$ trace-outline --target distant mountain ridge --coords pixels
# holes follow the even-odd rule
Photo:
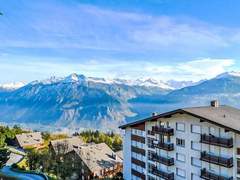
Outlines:
[[[53,76],[47,79],[43,80],[37,80],[30,83],[33,84],[38,84],[36,83],[49,84],[56,83],[62,81],[68,82],[71,81],[77,81],[81,79],[81,76],[84,76],[84,77],[87,81],[96,82],[94,83],[114,84],[121,84],[131,86],[135,86],[156,87],[170,90],[179,89],[187,86],[191,86],[203,81],[196,82],[192,81],[182,81],[170,80],[166,81],[150,78],[129,79],[122,79],[118,78],[112,79],[107,78],[89,77],[85,77],[84,75],[79,75],[75,73],[74,73],[67,77],[59,77]],[[22,87],[27,84],[26,83],[20,82],[13,82],[15,83],[0,84],[0,88],[3,89],[10,90],[14,90]]]
[[[162,82],[151,79],[130,80],[97,78],[91,77],[86,77],[83,75],[72,74],[64,78],[58,78],[54,77],[41,81],[34,81],[24,86],[17,89],[0,93],[0,113],[1,121],[16,123],[28,123],[48,125],[55,127],[82,128],[112,129],[116,129],[118,125],[126,122],[149,116],[153,112],[162,112],[182,107],[205,105],[209,104],[209,100],[218,99],[223,104],[239,107],[240,97],[240,78],[239,73],[233,72],[229,72],[219,75],[215,78],[201,82],[179,89],[171,89],[169,85]]]
[[[147,87],[149,86],[141,86],[136,84],[132,85],[128,85],[127,83],[118,83],[114,82],[110,83],[106,83],[99,79],[85,77],[84,75],[73,74],[65,78],[59,78],[53,77],[49,79],[41,81],[34,81],[18,89],[0,94],[0,106],[2,110],[0,113],[1,120],[6,122],[25,123],[37,123],[62,127],[68,127],[73,128],[77,127],[92,128],[116,128],[121,123],[125,122],[127,117],[135,116],[135,114],[131,109],[128,100],[142,95],[150,95],[155,94],[160,95],[168,93],[170,89],[164,89],[157,86]]]
[[[202,82],[196,85],[186,87],[172,91],[165,95],[161,96],[152,96],[138,97],[131,100],[132,106],[137,107],[142,104],[141,110],[145,106],[145,111],[143,115],[140,115],[141,111],[138,107],[137,111],[139,115],[138,117],[140,118],[152,112],[162,112],[166,111],[180,108],[185,107],[208,105],[210,101],[215,99],[219,100],[221,104],[224,104],[240,108],[240,73],[236,72],[227,72],[216,76],[217,77]]]

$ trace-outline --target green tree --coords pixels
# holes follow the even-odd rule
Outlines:
[[[94,131],[88,130],[80,133],[80,137],[82,138],[84,142],[89,143],[93,142],[96,143],[105,143],[111,148],[115,151],[118,151],[122,149],[122,139],[120,135],[118,134],[113,133],[115,132],[106,133],[98,131]]]
[[[3,148],[1,149],[0,150],[0,168],[2,168],[6,163],[9,159],[10,157],[10,152],[7,150],[9,149]]]
[[[4,134],[0,133],[0,148],[4,147],[5,146],[5,142],[6,138]]]

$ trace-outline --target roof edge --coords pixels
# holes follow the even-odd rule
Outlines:
[[[125,128],[129,127],[142,123],[149,121],[153,121],[159,119],[157,118],[162,118],[179,113],[184,113],[189,115],[200,119],[201,120],[202,120],[206,121],[210,123],[226,129],[228,129],[236,133],[240,134],[240,131],[236,129],[234,129],[228,126],[221,124],[220,124],[216,122],[206,118],[193,113],[187,111],[183,109],[178,109],[164,113],[154,116],[140,120],[133,122],[129,123],[119,126],[119,128],[123,129],[127,129]]]

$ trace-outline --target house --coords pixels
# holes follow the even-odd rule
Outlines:
[[[70,159],[74,160],[73,163],[72,167],[77,169],[78,177],[83,180],[86,179],[90,180],[95,178],[100,179],[110,177],[112,177],[118,173],[122,171],[122,159],[115,153],[104,143],[99,143],[101,144],[86,144],[82,145],[77,148],[73,148],[73,150],[65,155]]]
[[[152,116],[148,118],[120,126],[124,131],[124,135],[123,154],[124,158],[123,167],[123,175],[125,180],[137,180],[141,179],[154,180],[162,179],[169,180],[198,180],[202,179],[213,180],[235,180],[240,179],[240,110],[229,106],[219,105],[219,101],[212,101],[209,106],[184,108]]]
[[[55,140],[50,141],[49,145],[49,149],[52,150],[50,151],[56,154],[60,153],[65,154],[71,151],[75,148],[77,148],[82,145],[84,144],[84,143],[81,138],[77,137],[72,137],[68,138]]]
[[[16,142],[17,146],[18,146],[24,149],[30,147],[38,148],[38,147],[42,146],[44,142],[42,138],[41,132],[33,132],[29,133],[24,133],[16,135]]]
[[[115,152],[123,161],[123,151],[121,150],[116,152]]]

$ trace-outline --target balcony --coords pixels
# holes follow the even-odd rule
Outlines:
[[[158,155],[154,153],[153,152],[150,156],[149,160],[158,162],[167,166],[170,166],[174,165],[174,158],[163,157]]]
[[[148,135],[154,136],[156,134],[152,131],[150,130],[146,131],[148,132]]]
[[[174,129],[172,128],[160,126],[153,126],[152,128],[152,132],[155,132],[153,133],[169,136],[173,136],[174,134]]]
[[[133,169],[131,169],[131,171],[133,175],[138,177],[143,180],[145,180],[145,174],[139,172]]]
[[[131,146],[131,151],[136,153],[139,154],[143,154],[141,155],[145,156],[145,150],[134,146]]]
[[[168,151],[173,151],[174,149],[174,144],[172,143],[156,142],[158,143],[154,143],[154,146],[157,148],[162,149]]]
[[[137,165],[140,166],[145,169],[145,162],[142,161],[132,157],[131,161],[133,161],[131,162]]]
[[[131,140],[132,140],[143,143],[144,145],[145,143],[145,137],[143,137],[136,135],[132,134],[131,136]]]
[[[223,166],[227,168],[229,168],[233,167],[233,158],[227,158],[214,155],[212,155],[208,153],[205,151],[200,153],[202,154],[201,155],[200,160],[211,163],[218,165]]]
[[[233,180],[233,177],[226,177],[219,175],[217,175],[213,173],[209,172],[205,169],[202,169],[201,172],[201,176],[199,176],[203,179],[208,180]]]
[[[231,148],[233,147],[233,139],[231,138],[227,138],[229,139],[225,138],[215,137],[216,136],[203,134],[202,133],[200,142],[203,143],[207,144],[214,145],[222,147]]]
[[[151,167],[149,169],[149,173],[150,173],[159,177],[166,180],[174,180],[174,173],[165,172],[157,169],[155,166],[151,165]]]

